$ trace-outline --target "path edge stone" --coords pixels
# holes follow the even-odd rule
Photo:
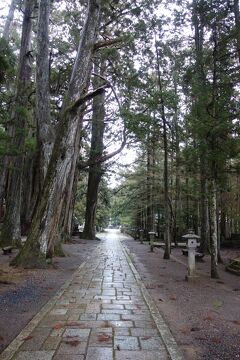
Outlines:
[[[160,313],[153,299],[144,284],[139,273],[138,272],[132,261],[130,252],[122,242],[120,241],[121,244],[129,265],[143,296],[146,303],[156,324],[156,325],[161,336],[169,356],[171,360],[184,360],[184,358],[175,339],[174,338],[166,322],[163,317]]]
[[[77,273],[86,265],[87,261],[90,256],[88,256],[86,260],[75,270],[71,276],[61,287],[55,294],[40,310],[28,323],[12,342],[6,347],[0,355],[0,360],[11,360],[16,353],[20,347],[24,343],[24,339],[26,339],[36,327],[38,324],[57,302],[73,280]]]

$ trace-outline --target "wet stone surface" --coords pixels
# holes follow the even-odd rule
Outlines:
[[[120,243],[115,234],[109,233],[100,243],[84,267],[77,271],[71,282],[50,310],[38,324],[34,331],[28,336],[12,358],[14,360],[67,360],[114,360],[153,360],[170,359],[151,314],[129,265]]]

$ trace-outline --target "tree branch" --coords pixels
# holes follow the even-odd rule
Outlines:
[[[80,106],[84,104],[85,102],[90,100],[94,97],[98,95],[99,95],[105,91],[105,89],[109,87],[110,86],[109,83],[105,83],[105,84],[98,88],[93,90],[82,97],[76,100],[73,104],[66,108],[65,112],[76,112]]]
[[[95,44],[94,47],[94,51],[98,50],[102,48],[109,47],[120,43],[123,42],[123,38],[115,38],[117,39],[112,39],[104,41],[100,41]]]
[[[126,144],[126,126],[124,121],[123,136],[123,138],[121,146],[116,150],[111,153],[99,157],[92,160],[89,159],[88,161],[77,164],[80,170],[86,169],[85,168],[96,164],[105,162],[118,154],[122,151]],[[100,75],[95,73],[94,73],[91,75],[97,76],[103,80],[108,86],[109,87],[111,88],[114,95],[118,104],[118,106],[121,114],[121,112],[122,106],[115,90],[112,84],[107,79]]]

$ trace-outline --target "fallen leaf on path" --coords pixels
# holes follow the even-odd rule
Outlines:
[[[22,340],[27,341],[32,339],[34,337],[30,335],[31,336],[28,336],[22,339]]]
[[[152,284],[146,284],[146,288],[149,289],[155,289],[156,287],[156,285]]]
[[[176,301],[177,299],[176,295],[172,295],[168,298],[171,300],[172,300]]]
[[[52,328],[57,330],[63,328],[64,327],[63,324],[55,324]]]
[[[65,343],[72,346],[76,346],[80,344],[80,341],[78,340],[73,340],[69,341],[65,341]]]
[[[98,341],[103,342],[105,342],[109,340],[110,338],[111,340],[111,336],[106,334],[99,334],[98,337]]]
[[[196,331],[200,331],[201,329],[198,327],[192,327],[191,330],[192,332]]]
[[[216,343],[221,343],[221,339],[217,337],[215,337],[211,339],[211,342]]]
[[[240,320],[233,320],[232,322],[237,325],[240,325]]]
[[[206,321],[213,321],[214,319],[215,318],[211,315],[208,315],[204,317],[203,320]]]

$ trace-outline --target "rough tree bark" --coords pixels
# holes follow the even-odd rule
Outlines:
[[[164,156],[164,203],[165,225],[165,230],[164,237],[165,247],[163,259],[170,259],[171,247],[170,224],[170,219],[169,196],[169,183],[168,176],[169,178],[168,171],[168,148],[167,127],[167,123],[165,113],[165,108],[164,104],[162,84],[160,66],[160,62],[158,50],[156,45],[157,67],[158,85],[160,93],[160,105],[161,115],[163,123],[163,134]]]
[[[211,188],[210,192],[211,196],[210,207],[209,214],[210,212],[210,242],[211,264],[211,278],[219,278],[218,272],[217,270],[218,256],[220,256],[220,249],[218,249],[218,238],[217,234],[218,232],[217,199],[217,183],[216,185],[218,171],[217,167],[217,163],[214,156],[212,156],[210,167],[211,169]],[[213,123],[212,126],[213,130],[216,126],[216,123],[218,123],[217,101],[217,47],[218,49],[217,32],[215,25],[212,33],[214,45],[213,52],[213,72],[212,95],[212,102],[213,106],[212,115],[212,119]],[[216,134],[213,132],[211,135],[209,147],[213,155],[216,147]]]
[[[233,9],[235,20],[235,35],[237,47],[237,51],[239,63],[240,61],[240,22],[239,5],[239,0],[234,0]]]
[[[152,184],[153,180],[153,175],[152,170],[153,172],[153,166],[152,162],[153,158],[152,153],[153,152],[152,145],[151,136],[153,135],[148,135],[147,143],[147,147],[146,152],[147,150],[147,175],[146,179],[147,181],[146,185],[147,189],[147,221],[146,228],[147,232],[149,232],[153,231],[153,188]]]
[[[49,24],[50,4],[50,0],[40,0],[39,5],[38,27],[37,32],[37,45],[36,68],[36,105],[37,127],[37,135],[40,157],[39,165],[40,169],[40,188],[42,188],[44,179],[46,175],[49,162],[52,150],[54,139],[53,129],[51,124],[50,107],[49,82]]]
[[[210,205],[211,203],[210,210],[210,235],[211,233],[210,240],[211,264],[211,277],[214,278],[219,278],[218,271],[217,272],[218,256],[218,252],[217,231],[217,192],[215,179],[212,179],[211,184],[211,196]]]
[[[102,168],[102,164],[100,162],[89,166],[88,185],[87,189],[86,202],[85,220],[85,224],[82,237],[89,240],[95,239],[96,234],[95,230],[96,216],[98,193],[99,186],[102,176],[104,172]],[[104,146],[103,139],[105,126],[104,122],[105,116],[105,94],[103,93],[93,99],[92,131],[91,145],[90,152],[90,162],[94,163],[95,159],[100,158],[103,154]],[[105,69],[105,60],[100,60],[100,67],[97,61],[95,68],[95,74],[98,74],[100,70],[100,75],[103,76]],[[95,77],[93,84],[96,87],[100,86],[102,82],[99,77]]]
[[[176,156],[175,160],[176,164],[175,183],[175,200],[174,205],[173,228],[173,232],[172,236],[174,244],[177,246],[178,241],[177,236],[178,238],[178,224],[180,216],[180,200],[181,196],[180,183],[180,144],[179,146],[180,141],[178,120],[178,106],[177,103],[174,109],[174,115],[173,120],[175,135],[175,156]],[[175,77],[175,75],[173,79],[174,81],[174,92],[177,99],[177,82]]]
[[[0,197],[1,209],[5,208],[4,207],[4,203],[6,194],[7,183],[8,173],[8,163],[9,161],[8,156],[3,156],[0,160]],[[9,11],[6,19],[3,31],[2,38],[6,41],[1,44],[1,46],[5,47],[5,46],[9,41],[10,32],[13,19],[14,19],[14,14],[17,2],[17,0],[12,0],[12,1],[9,7]],[[7,87],[9,87],[9,84],[7,84]],[[2,51],[1,47],[0,51]],[[7,129],[8,133],[10,133]]]
[[[83,105],[86,99],[86,88],[88,84],[92,65],[92,57],[97,36],[101,4],[101,0],[89,0],[87,13],[85,23],[81,33],[80,42],[67,93],[64,102],[60,121],[47,173],[42,190],[42,194],[38,204],[34,215],[30,232],[24,247],[14,261],[15,264],[27,267],[42,267],[46,266],[49,256],[51,259],[53,246],[57,233],[63,205],[64,193],[66,188],[73,179],[68,178],[73,173],[71,169],[76,168],[76,164],[78,157],[79,142],[82,123],[80,114],[83,110]]]
[[[197,98],[198,106],[200,107],[199,112],[199,119],[203,124],[208,116],[206,110],[206,103],[204,89],[206,89],[206,76],[204,70],[203,50],[204,32],[204,24],[203,14],[199,14],[197,7],[198,4],[197,1],[193,1],[193,19],[194,31],[196,67],[196,73],[199,90],[198,89]],[[200,138],[200,182],[201,191],[200,200],[201,233],[201,250],[205,253],[209,252],[209,224],[208,191],[208,184],[207,173],[208,165],[206,157],[207,144],[205,138]]]
[[[20,52],[18,71],[16,83],[16,92],[14,108],[12,117],[13,129],[13,143],[18,151],[18,155],[14,157],[10,163],[9,178],[6,205],[6,213],[4,219],[0,241],[1,245],[20,244],[21,239],[20,218],[21,197],[22,181],[22,175],[24,160],[25,137],[26,127],[26,121],[29,116],[28,101],[28,96],[30,92],[31,70],[31,58],[30,47],[32,27],[32,17],[35,1],[33,0],[26,0],[25,2],[22,28],[22,32]]]

